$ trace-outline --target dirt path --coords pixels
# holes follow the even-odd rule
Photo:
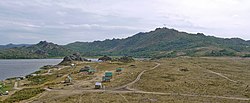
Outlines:
[[[159,63],[155,63],[158,64],[152,68],[148,70],[144,70],[139,74],[135,80],[127,84],[113,89],[114,90],[126,89],[129,90],[135,90],[128,87],[134,84],[140,80],[142,75],[147,71],[153,70],[159,66],[161,65]]]
[[[23,88],[18,88],[18,82],[15,82],[14,85],[13,89],[17,90],[21,90]]]
[[[128,103],[130,102],[126,99],[127,98],[120,93],[119,94],[122,98],[123,97],[126,102]]]
[[[238,82],[227,77],[220,73],[212,71],[213,70],[208,70],[209,73],[212,73],[217,75],[228,80],[232,82],[236,83]]]

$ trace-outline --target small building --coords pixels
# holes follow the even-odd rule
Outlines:
[[[88,72],[89,68],[81,68],[79,72]]]
[[[98,82],[96,82],[95,85],[95,89],[101,89],[102,87],[102,83]]]
[[[71,83],[73,79],[72,78],[69,74],[66,79],[65,77],[65,79],[64,83]]]
[[[113,74],[112,72],[105,72],[105,77],[109,77],[112,78]]]
[[[124,69],[125,68],[116,68],[116,72],[122,72]]]
[[[110,82],[111,78],[112,77],[108,77],[104,76],[102,78],[102,82]]]
[[[94,69],[90,69],[86,72],[88,72],[88,74],[93,74],[97,71]]]
[[[72,63],[70,66],[72,67],[70,68],[75,68],[76,66],[77,65]]]
[[[94,74],[96,71],[95,69],[90,67],[91,66],[86,66],[83,68],[81,68],[79,72],[82,73]]]

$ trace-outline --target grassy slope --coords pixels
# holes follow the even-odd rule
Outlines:
[[[246,97],[250,97],[250,92],[248,86],[250,82],[248,78],[250,78],[250,71],[248,67],[250,66],[250,60],[246,59],[212,59],[190,58],[178,58],[174,59],[166,59],[161,61],[162,65],[156,70],[148,72],[142,77],[143,79],[136,84],[137,88],[141,90],[149,91],[182,93],[193,94],[211,95],[228,96]],[[238,81],[235,83],[233,82],[214,74],[207,71],[211,70],[222,74],[233,80]],[[189,71],[185,72],[179,70],[186,67]]]
[[[13,48],[5,49],[0,50],[0,58],[3,59],[29,59],[46,58],[56,58],[61,57],[61,58],[72,53],[73,51],[56,44],[47,42],[46,41],[42,41],[37,44],[26,47],[17,47]]]

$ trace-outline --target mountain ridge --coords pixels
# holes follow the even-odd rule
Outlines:
[[[88,50],[91,50],[93,54],[94,53],[98,52],[101,54],[112,55],[128,55],[142,57],[151,57],[157,55],[159,55],[159,53],[165,52],[166,56],[169,52],[176,51],[177,51],[181,53],[185,52],[185,54],[189,54],[186,56],[209,56],[210,54],[208,49],[206,53],[207,54],[203,53],[202,55],[193,54],[189,52],[193,52],[196,50],[189,50],[193,48],[197,48],[196,49],[203,47],[213,47],[209,49],[215,49],[218,53],[221,50],[225,49],[228,51],[239,52],[245,51],[248,52],[250,51],[249,48],[245,48],[244,46],[249,46],[250,44],[249,42],[242,39],[236,38],[219,38],[212,36],[207,36],[202,33],[192,34],[184,32],[179,32],[178,30],[165,28],[158,28],[153,31],[147,32],[141,32],[134,35],[130,37],[123,39],[114,39],[110,40],[110,39],[102,41],[88,42],[89,43],[84,42],[80,42],[72,43],[65,46],[68,48],[75,48],[73,49],[79,52],[91,52]],[[100,50],[98,51],[92,51],[94,50]],[[96,54],[99,55],[98,53]]]
[[[10,43],[5,45],[0,45],[0,49],[5,49],[19,47],[25,47],[33,45],[31,44],[14,44]]]
[[[16,53],[12,51],[20,51],[18,52],[20,55],[23,53],[27,55],[27,51],[31,55],[36,55],[33,57],[40,58],[45,58],[62,57],[74,52],[78,52],[85,56],[101,56],[105,55],[118,56],[132,56],[136,57],[159,58],[166,57],[189,56],[244,56],[250,54],[250,42],[239,38],[220,38],[212,36],[207,36],[202,33],[198,33],[194,34],[183,32],[174,29],[170,29],[163,27],[165,28],[157,28],[154,30],[147,32],[141,32],[129,37],[121,39],[107,39],[102,41],[86,42],[79,42],[79,41],[65,45],[58,45],[53,43],[45,42],[47,41],[42,41],[37,44],[27,47],[20,47],[0,50],[0,58],[6,57],[6,52],[11,54]],[[27,58],[34,58],[32,57],[24,57]]]
[[[38,44],[30,45],[32,46],[23,47],[19,47],[11,48],[0,50],[0,58],[5,59],[31,59],[48,58],[53,58],[62,57],[66,55],[68,55],[73,52],[72,51],[68,49],[63,47],[63,46],[58,45],[51,42],[44,41],[40,41]]]

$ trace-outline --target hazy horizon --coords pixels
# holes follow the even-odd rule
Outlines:
[[[116,38],[125,38],[133,35],[139,32],[147,32],[157,28],[166,26],[166,27],[190,33],[204,33],[205,35],[214,36],[222,38],[240,38],[246,40],[250,40],[250,19],[250,1],[248,0],[178,0],[180,1],[172,0],[125,0],[70,0],[72,1],[64,0],[16,0],[12,0],[10,1],[4,0],[0,2],[0,37],[0,45],[5,45],[10,43],[17,44],[34,44],[44,40],[62,45],[77,41],[86,42]]]

